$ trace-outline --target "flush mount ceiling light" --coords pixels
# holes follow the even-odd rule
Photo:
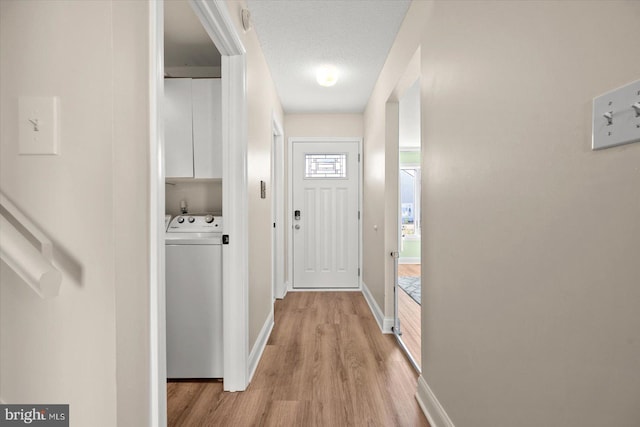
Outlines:
[[[329,87],[336,84],[338,75],[336,67],[331,65],[324,65],[319,67],[316,73],[316,79],[318,84],[325,87]]]

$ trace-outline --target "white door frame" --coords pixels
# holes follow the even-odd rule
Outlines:
[[[246,51],[230,16],[226,3],[221,0],[190,0],[190,4],[203,26],[222,55],[222,99],[223,165],[223,185],[224,233],[230,235],[230,244],[223,246],[223,321],[225,326],[224,337],[224,390],[229,391],[245,390],[248,384],[248,242],[247,151]],[[150,35],[149,70],[150,146],[150,233],[149,237],[150,295],[150,415],[151,425],[161,427],[166,425],[166,345],[164,216],[165,212],[164,139],[162,99],[164,82],[164,23],[163,2],[149,1]]]
[[[358,278],[358,288],[329,288],[321,290],[323,291],[362,291],[362,263],[363,259],[362,240],[363,235],[362,231],[363,217],[362,213],[363,195],[363,166],[364,162],[363,155],[363,139],[360,137],[288,137],[287,163],[288,177],[287,182],[288,204],[286,225],[288,238],[287,257],[288,267],[287,271],[289,279],[287,289],[289,291],[303,292],[308,291],[321,291],[318,289],[293,288],[293,235],[292,231],[293,227],[293,142],[357,142],[359,151],[358,172],[358,209],[360,216],[358,223],[358,267],[360,272]]]
[[[282,299],[286,294],[285,277],[285,261],[284,252],[285,232],[284,209],[284,134],[282,125],[279,122],[274,112],[272,120],[271,180],[272,192],[271,196],[272,200],[272,223],[276,223],[276,227],[272,229],[272,301],[277,298]]]

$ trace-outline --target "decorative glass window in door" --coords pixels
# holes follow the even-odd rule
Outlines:
[[[347,179],[347,174],[346,164],[347,162],[347,153],[337,153],[335,154],[305,154],[305,178],[312,179],[323,179],[330,178]]]

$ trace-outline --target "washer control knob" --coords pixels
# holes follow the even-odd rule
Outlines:
[[[179,218],[178,216],[177,222],[181,224],[184,223],[184,217],[180,216]]]
[[[205,218],[205,222],[208,223],[212,223],[214,221],[214,217],[211,215],[206,215]]]
[[[193,217],[189,217],[188,220],[189,223],[193,223],[195,222],[195,218]]]

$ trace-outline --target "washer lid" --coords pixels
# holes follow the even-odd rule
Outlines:
[[[221,233],[223,226],[222,217],[208,214],[187,214],[178,216],[172,219],[167,229],[167,233]]]
[[[172,245],[222,245],[222,233],[188,233],[174,232],[165,234],[165,243],[167,246]]]

